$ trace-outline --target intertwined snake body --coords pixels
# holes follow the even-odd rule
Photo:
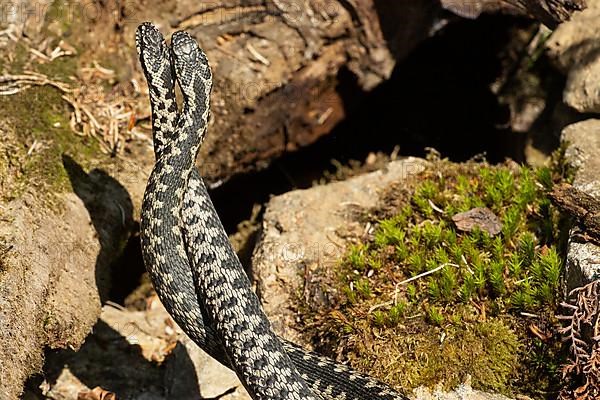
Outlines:
[[[145,264],[159,297],[174,319],[193,341],[223,364],[233,369],[254,399],[286,400],[290,399],[364,400],[377,399],[402,400],[406,399],[384,384],[320,355],[303,349],[274,335],[219,219],[194,162],[207,127],[212,76],[206,56],[190,36],[182,32],[173,33],[171,50],[159,32],[151,23],[144,23],[137,29],[136,42],[142,66],[148,82],[152,113],[156,163],[151,173],[142,204],[141,229],[142,250]],[[178,112],[174,94],[175,76],[183,94],[183,108]]]

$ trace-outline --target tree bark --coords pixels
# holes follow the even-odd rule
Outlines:
[[[403,58],[420,42],[427,37],[441,8],[436,1],[388,3],[376,0],[349,0],[333,1],[307,0],[233,1],[229,0],[199,6],[195,0],[178,3],[175,17],[168,22],[173,30],[184,29],[192,33],[206,50],[216,79],[212,99],[213,125],[202,150],[201,159],[208,161],[201,168],[209,183],[219,181],[235,174],[266,166],[269,162],[285,153],[309,145],[328,132],[352,110],[348,108],[349,99],[339,89],[339,72],[348,69],[356,79],[356,89],[367,91],[389,78],[397,59]]]

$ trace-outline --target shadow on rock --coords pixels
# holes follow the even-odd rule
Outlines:
[[[127,240],[136,229],[136,224],[133,220],[133,205],[129,194],[123,185],[104,171],[96,168],[87,174],[80,165],[68,155],[63,155],[63,164],[67,172],[74,192],[83,202],[89,214],[93,225],[97,233],[99,242],[101,247],[97,257],[95,270],[96,282],[102,303],[103,304],[112,297],[111,292],[117,286],[133,282],[137,284],[137,280],[129,278],[141,275],[140,266],[143,270],[142,262],[132,263],[131,268],[115,261],[118,255],[123,252]],[[119,265],[119,270],[110,269],[110,265]],[[116,224],[120,225],[120,229],[115,229]],[[115,235],[115,231],[120,233]]]
[[[195,400],[201,399],[195,367],[186,348],[172,336],[165,338],[164,332],[149,332],[155,328],[139,327],[150,317],[143,312],[136,312],[105,307],[101,317],[79,350],[48,350],[43,374],[33,377],[28,384],[29,392],[41,396],[39,386],[43,381],[52,398],[61,399],[77,398],[80,392],[97,387],[116,393],[119,399],[132,399],[136,398],[160,399],[171,398]],[[95,267],[96,284],[102,303],[121,300],[139,284],[139,277],[144,270],[139,249],[139,225],[133,219],[133,203],[127,190],[119,181],[104,170],[94,169],[88,173],[70,156],[64,154],[62,160],[74,192],[84,203],[96,232],[100,246]]]
[[[185,400],[193,400],[202,399],[198,386],[198,381],[194,365],[185,347],[179,342],[175,342],[174,347],[162,361],[160,357],[164,343],[159,339],[148,336],[139,329],[134,321],[129,321],[125,318],[114,329],[101,319],[95,326],[93,331],[79,351],[63,350],[49,353],[44,373],[45,378],[51,389],[52,398],[70,398],[66,393],[77,394],[83,389],[82,384],[89,388],[100,387],[105,390],[116,393],[119,399],[136,399],[140,398],[155,399],[175,398]],[[149,361],[147,357],[154,359],[156,354],[157,361]]]

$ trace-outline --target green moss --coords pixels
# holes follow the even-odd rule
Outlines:
[[[77,70],[77,58],[70,56],[64,56],[56,59],[51,62],[46,63],[36,64],[35,69],[36,71],[45,75],[49,77],[54,80],[59,80],[65,82],[71,81],[71,77],[75,75]]]
[[[19,74],[23,72],[25,66],[29,60],[30,54],[26,46],[22,43],[18,42],[15,47],[12,55],[13,59],[10,65],[10,71],[8,72],[15,74]],[[9,67],[6,63],[1,67]]]
[[[62,162],[62,155],[66,153],[71,155],[84,166],[90,166],[91,162],[100,154],[98,144],[92,139],[79,137],[72,132],[69,125],[67,106],[61,97],[61,92],[54,88],[45,86],[31,88],[16,95],[0,97],[0,117],[8,126],[14,143],[10,143],[10,151],[6,148],[4,152],[6,159],[4,163],[12,170],[6,173],[16,176],[9,189],[2,195],[7,199],[14,198],[30,187],[37,189],[37,193],[43,193],[51,197],[52,193],[61,192],[71,189],[69,179]],[[28,154],[35,142],[38,149]]]
[[[559,228],[560,216],[549,201],[545,191],[554,184],[567,178],[567,170],[561,167],[558,156],[551,167],[535,170],[523,167],[469,163],[460,165],[442,161],[435,161],[432,168],[413,180],[390,189],[379,206],[366,219],[377,226],[371,241],[352,246],[329,279],[340,295],[334,310],[304,304],[311,321],[326,331],[314,334],[315,343],[350,343],[342,351],[354,365],[404,389],[441,382],[447,387],[453,387],[471,374],[474,387],[509,393],[524,391],[533,394],[557,389],[560,342],[555,338],[537,347],[529,329],[533,321],[521,313],[542,315],[553,327],[563,261],[560,255]],[[494,236],[478,229],[468,232],[457,231],[452,220],[452,215],[482,205],[495,213],[503,224],[501,234]],[[340,352],[335,344],[324,351]],[[436,271],[424,276],[415,277],[427,271]],[[414,277],[410,284],[400,283]]]
[[[427,319],[432,325],[436,326],[440,326],[443,324],[444,320],[444,316],[441,311],[441,310],[434,306],[432,306],[428,308],[427,313]]]
[[[393,334],[390,329],[382,329],[383,324],[375,327],[375,331],[364,326],[352,327],[352,337],[357,340],[353,347],[355,351],[348,353],[349,360],[354,366],[373,373],[379,371],[380,377],[402,388],[408,388],[444,382],[447,387],[454,387],[463,382],[470,376],[481,390],[505,391],[507,382],[515,378],[516,374],[514,366],[519,363],[518,357],[523,346],[517,334],[501,320],[493,319],[465,323],[457,319],[451,324],[444,320],[443,311],[435,310],[428,313],[428,318],[435,318],[434,323],[428,324],[419,323],[411,324],[410,331],[402,328],[401,334]],[[378,343],[384,341],[389,345],[384,347]],[[383,312],[379,311],[379,318],[384,319]],[[402,353],[398,353],[396,349],[407,349]],[[383,376],[380,371],[385,371]],[[417,328],[419,333],[415,334]]]

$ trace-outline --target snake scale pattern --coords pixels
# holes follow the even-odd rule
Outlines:
[[[157,293],[168,311],[185,333],[200,347],[217,360],[235,371],[254,400],[312,399],[341,400],[403,400],[407,399],[384,384],[334,361],[279,338],[274,334],[246,275],[229,241],[194,163],[207,128],[212,77],[206,56],[191,36],[183,32],[174,33],[169,47],[159,31],[150,23],[143,23],[136,32],[136,44],[149,89],[156,161],[148,182],[142,205],[141,228],[142,251],[145,264]],[[175,97],[175,78],[183,93],[183,107],[179,111]]]

